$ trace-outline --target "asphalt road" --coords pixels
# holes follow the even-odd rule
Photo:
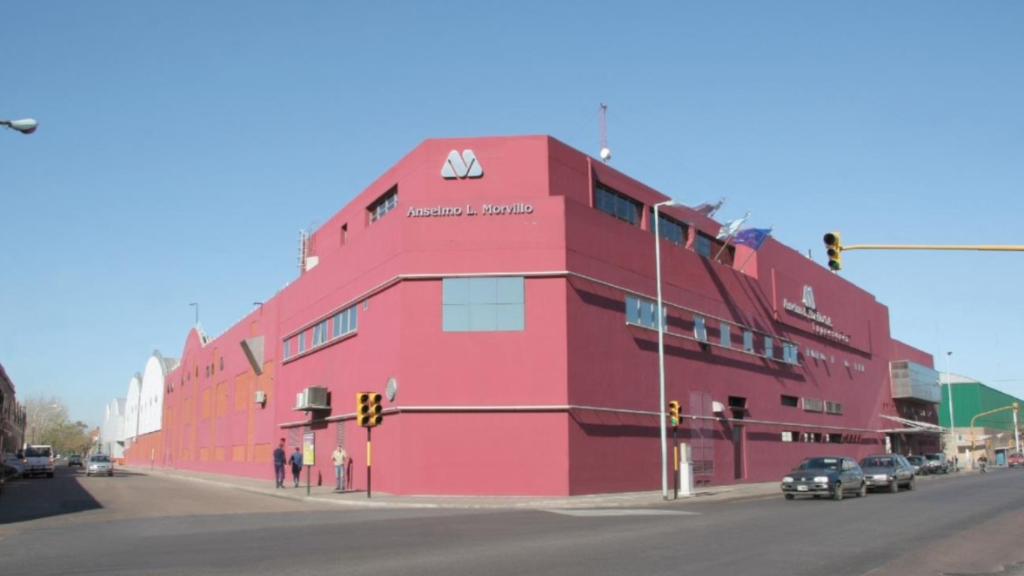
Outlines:
[[[453,576],[549,574],[589,576],[645,574],[768,575],[1023,574],[1024,470],[998,470],[988,474],[927,478],[912,492],[873,494],[864,499],[786,501],[781,498],[700,504],[688,501],[641,509],[539,511],[535,510],[369,509],[315,504],[243,492],[162,476],[127,475],[93,478],[61,466],[55,479],[40,478],[12,483],[0,499],[0,574],[191,574],[300,575],[309,574]]]

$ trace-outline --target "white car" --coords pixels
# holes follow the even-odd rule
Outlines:
[[[14,454],[4,454],[2,465],[4,469],[1,475],[12,477],[19,477],[23,475],[24,471],[24,466],[21,458],[19,458]]]
[[[94,474],[101,474],[109,476],[113,476],[114,470],[114,465],[110,457],[104,454],[95,454],[90,456],[86,465],[86,475],[90,476]]]

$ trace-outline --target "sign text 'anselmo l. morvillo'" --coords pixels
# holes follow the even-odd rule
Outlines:
[[[476,206],[467,203],[465,207],[459,206],[410,207],[407,211],[407,217],[452,217],[486,215],[509,215],[532,214],[535,210],[531,204],[522,203],[502,204],[484,204]]]

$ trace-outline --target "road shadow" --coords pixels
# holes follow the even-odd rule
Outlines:
[[[58,470],[54,478],[39,477],[10,480],[5,483],[3,491],[0,495],[0,525],[22,522],[98,509],[103,507],[79,482],[77,475],[72,472]]]

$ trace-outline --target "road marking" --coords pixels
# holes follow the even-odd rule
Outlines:
[[[602,517],[625,516],[659,516],[661,515],[670,516],[702,515],[700,513],[675,510],[644,509],[545,509],[546,512],[571,516],[584,517]]]

